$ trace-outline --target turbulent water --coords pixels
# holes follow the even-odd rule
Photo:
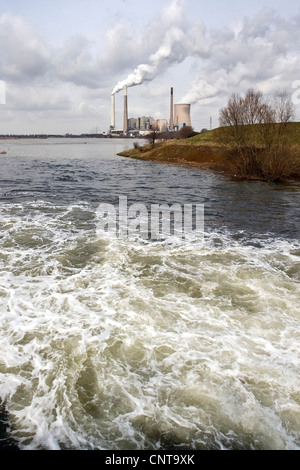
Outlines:
[[[8,153],[1,156],[0,195],[0,395],[9,423],[8,437],[23,449],[300,449],[299,298],[300,288],[299,199],[300,185],[235,181],[209,172],[125,159],[116,155],[130,141],[49,139],[38,141],[2,141],[0,150]],[[205,242],[197,239],[181,240],[171,236],[168,240],[120,239],[97,231],[97,208],[101,202],[117,204],[119,196],[127,196],[129,203],[205,204]]]

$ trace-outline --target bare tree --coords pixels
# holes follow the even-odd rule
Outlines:
[[[229,98],[227,106],[220,110],[219,120],[221,126],[235,126],[261,124],[273,122],[282,123],[290,122],[294,116],[294,107],[290,95],[285,91],[277,90],[273,97],[273,101],[270,103],[265,99],[260,91],[254,91],[253,89],[249,89],[244,98],[238,94],[234,94]]]
[[[274,95],[272,100],[266,100],[261,92],[249,89],[244,98],[237,94],[233,94],[229,99],[226,107],[220,110],[219,119],[221,127],[219,137],[222,142],[234,150],[234,154],[239,156],[239,164],[242,166],[245,173],[250,173],[261,172],[268,167],[268,172],[272,173],[275,166],[282,169],[285,156],[289,154],[288,141],[289,136],[287,124],[294,118],[294,107],[288,93],[284,91],[277,91]]]
[[[146,139],[150,145],[151,144],[154,148],[155,142],[160,134],[159,128],[157,127],[153,127],[151,131],[146,137]]]
[[[274,94],[273,101],[273,106],[276,111],[276,119],[278,123],[284,124],[293,120],[295,115],[295,108],[292,102],[291,96],[289,95],[287,91],[283,90],[277,90]]]
[[[252,90],[249,90],[244,98],[239,95],[234,93],[229,99],[226,107],[220,110],[219,119],[221,127],[224,127],[224,131],[221,136],[225,143],[228,143],[233,146],[241,152],[243,148],[251,148],[256,138],[254,134],[254,128],[250,129],[248,126],[260,123],[262,118],[261,93],[256,93]]]

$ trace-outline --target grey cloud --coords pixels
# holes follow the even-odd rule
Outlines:
[[[24,19],[20,17],[15,17],[5,14],[0,17],[0,47],[1,51],[0,62],[0,69],[1,79],[7,80],[14,82],[28,81],[45,74],[49,66],[49,62],[51,59],[51,53],[49,49],[44,43],[32,26]]]
[[[70,109],[72,104],[70,99],[65,90],[61,90],[59,89],[34,85],[24,85],[20,88],[15,86],[10,86],[7,95],[7,109],[11,110],[28,111],[35,111],[37,112],[45,110],[50,111],[50,110],[61,111]]]
[[[299,33],[300,19],[298,15],[289,20],[283,19],[272,10],[264,9],[252,18],[245,18],[236,29],[228,27],[217,31],[213,31],[208,39],[210,49],[213,53],[209,59],[201,63],[198,78],[192,82],[189,92],[181,100],[195,103],[208,98],[220,96],[226,93],[228,95],[237,90],[242,91],[248,87],[260,87],[267,91],[271,91],[272,87],[287,86],[300,76],[299,58],[300,42]]]
[[[147,39],[144,33],[137,36],[130,32],[121,24],[116,24],[106,32],[105,39],[105,52],[101,55],[96,53],[92,54],[91,51],[94,45],[89,42],[84,36],[79,35],[69,38],[64,47],[57,51],[54,63],[56,69],[57,77],[62,80],[71,82],[79,86],[84,86],[93,89],[104,88],[112,84],[113,77],[132,69],[140,58],[148,56],[153,46]]]
[[[68,81],[80,86],[85,86],[93,88],[99,86],[100,76],[100,72],[90,51],[91,45],[87,38],[81,35],[77,35],[68,39],[64,47],[57,51],[54,64],[58,78],[63,81]]]

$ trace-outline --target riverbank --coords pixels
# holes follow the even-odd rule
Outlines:
[[[226,158],[224,150],[220,146],[207,144],[205,145],[194,145],[190,142],[183,140],[177,141],[171,140],[157,143],[153,146],[149,145],[140,146],[135,148],[118,153],[118,155],[130,158],[138,159],[146,161],[148,160],[160,163],[170,164],[174,164],[182,166],[187,166],[200,167],[204,169],[212,169],[218,171],[226,171],[226,166],[225,162]]]
[[[265,161],[261,157],[261,166],[268,164],[270,168],[268,172],[264,171],[249,172],[245,171],[245,163],[237,153],[229,146],[221,142],[219,129],[214,130],[188,139],[160,141],[154,145],[135,145],[133,149],[120,152],[118,155],[129,158],[188,167],[193,167],[220,172],[228,176],[244,179],[275,181],[300,181],[300,123],[290,123],[291,143],[287,148],[287,152],[281,150],[281,154],[276,155],[273,160]],[[277,172],[272,172],[274,168]]]

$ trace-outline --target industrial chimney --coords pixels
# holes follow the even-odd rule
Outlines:
[[[111,127],[110,125],[112,131],[113,130],[115,129],[115,94],[112,94],[111,97]]]
[[[173,130],[174,128],[173,110],[174,109],[173,98],[173,86],[171,89],[171,96],[170,111],[170,115],[169,130]]]
[[[123,133],[126,134],[127,134],[128,128],[128,110],[127,93],[127,87],[125,84],[124,89],[124,112],[123,129]]]

